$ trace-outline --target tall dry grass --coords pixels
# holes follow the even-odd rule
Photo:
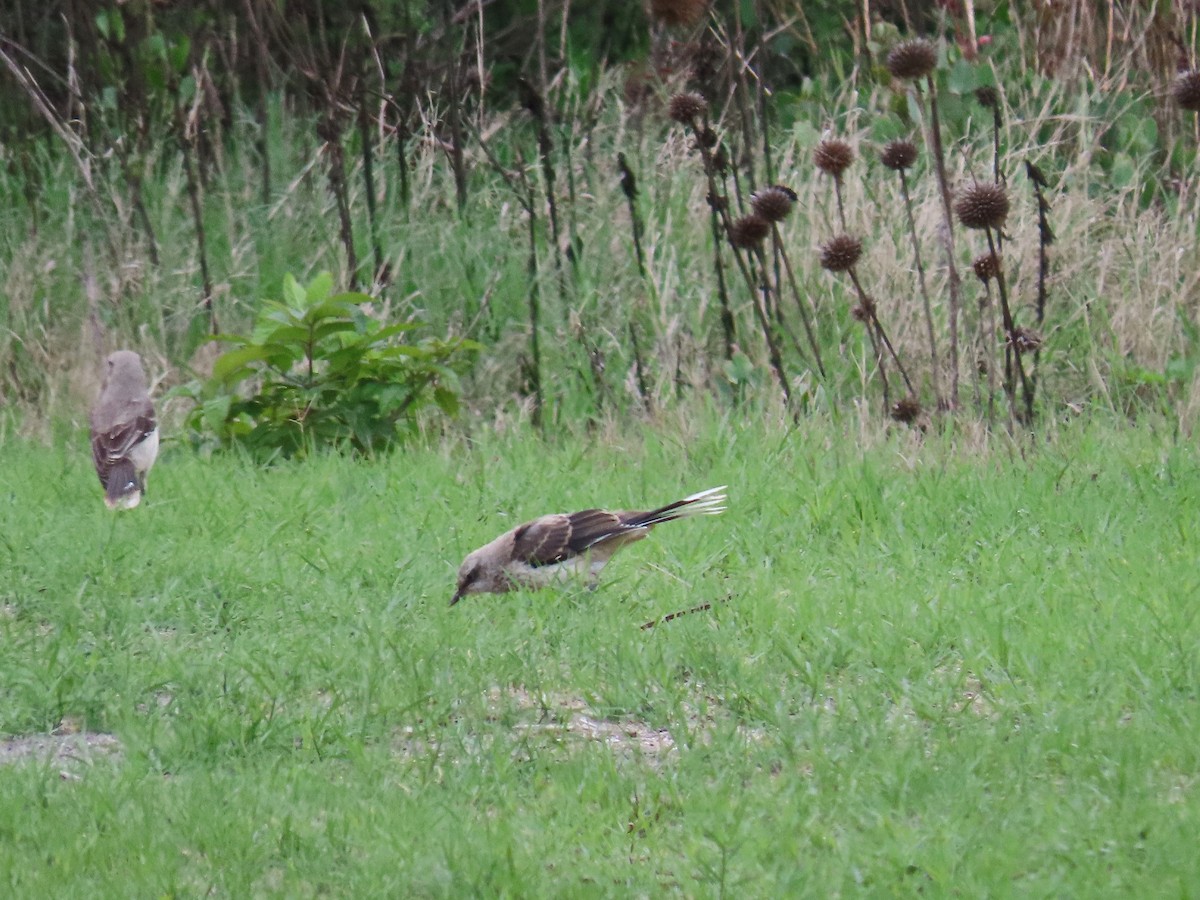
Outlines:
[[[780,401],[745,284],[730,279],[741,369],[723,358],[704,179],[689,136],[666,119],[663,93],[631,105],[622,70],[607,71],[586,99],[588,115],[555,120],[560,208],[570,180],[576,199],[568,211],[581,247],[565,279],[556,273],[549,239],[543,230],[538,248],[548,418],[553,422],[638,413],[640,388],[629,340],[631,318],[643,337],[644,385],[652,408],[671,407],[696,394],[776,406]],[[1190,179],[1169,180],[1161,152],[1134,158],[1135,177],[1119,185],[1101,162],[1111,151],[1111,117],[1126,111],[1095,82],[1000,81],[1001,167],[1012,202],[1003,257],[1017,319],[1031,325],[1037,273],[1037,210],[1023,172],[1026,160],[1046,167],[1054,232],[1038,400],[1048,418],[1097,403],[1125,412],[1169,406],[1190,427],[1195,347],[1197,191]],[[185,177],[175,153],[161,148],[147,159],[146,204],[158,233],[160,264],[151,264],[145,243],[127,222],[96,222],[70,161],[51,148],[33,163],[38,180],[32,202],[18,166],[0,175],[4,205],[0,265],[5,327],[0,337],[0,395],[26,431],[47,434],[51,422],[81,423],[103,353],[128,345],[145,354],[162,389],[210,365]],[[780,227],[800,291],[814,304],[829,375],[821,379],[797,353],[788,352],[783,367],[801,407],[876,401],[875,359],[860,323],[852,321],[850,288],[819,267],[817,248],[841,228],[832,186],[812,166],[812,149],[826,131],[851,142],[859,157],[842,179],[846,227],[865,241],[858,273],[915,382],[930,384],[928,337],[898,185],[878,160],[880,121],[895,123],[893,87],[859,82],[823,101],[813,96],[781,99],[772,146],[776,178],[797,194],[797,209]],[[395,153],[376,159],[376,232],[391,279],[372,287],[393,317],[420,317],[436,329],[471,334],[488,346],[466,388],[472,414],[482,420],[519,419],[531,411],[525,381],[528,283],[526,213],[476,143],[463,148],[472,190],[466,215],[458,215],[454,177],[440,136],[428,125],[408,145],[410,206],[400,206]],[[216,314],[228,332],[245,326],[261,297],[274,295],[285,271],[303,278],[325,268],[349,285],[334,201],[324,183],[325,147],[301,119],[280,115],[272,128],[275,198],[264,206],[246,111],[203,198]],[[948,176],[953,189],[992,177],[990,113],[960,96],[965,113],[946,125]],[[946,268],[939,259],[940,200],[925,157],[911,174],[917,237],[924,251],[935,322],[945,340]],[[956,241],[963,280],[963,415],[974,415],[980,284],[970,276],[970,260],[982,250],[977,234],[960,232]],[[517,109],[490,117],[481,132],[509,167],[524,164],[537,182],[528,120]],[[620,151],[637,174],[646,274],[639,276],[616,161]],[[365,253],[368,233],[360,154],[347,154],[349,203]],[[997,365],[1000,340],[984,330],[984,350]],[[735,132],[731,110],[712,124],[723,137]],[[1186,148],[1191,121],[1172,111]],[[738,183],[735,198],[766,185]],[[115,255],[105,250],[102,233],[114,237]],[[1130,93],[1129,110],[1147,98]],[[103,187],[121,197],[116,180]]]

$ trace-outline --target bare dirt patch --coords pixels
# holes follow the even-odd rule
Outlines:
[[[74,732],[14,736],[0,740],[0,765],[15,765],[29,762],[46,764],[59,769],[60,778],[70,780],[79,780],[81,770],[87,769],[104,760],[119,761],[123,753],[123,745],[115,735],[97,732],[78,731]]]
[[[487,720],[494,723],[508,722],[513,736],[519,739],[520,753],[528,753],[531,741],[537,740],[567,751],[577,750],[587,745],[600,744],[609,748],[621,762],[635,762],[658,767],[677,757],[680,749],[671,730],[631,716],[606,716],[593,709],[583,697],[565,692],[531,691],[522,685],[491,688],[486,694]],[[426,729],[405,726],[398,730],[395,745],[400,756],[411,758],[439,752],[441,742]],[[705,715],[696,710],[689,714],[689,737],[708,744],[717,723],[710,709]],[[492,744],[495,734],[472,734],[468,741],[471,750],[478,751]],[[748,741],[761,741],[764,737],[762,730],[738,726],[738,732]]]

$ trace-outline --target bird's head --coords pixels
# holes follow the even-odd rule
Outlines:
[[[140,356],[132,351],[122,350],[114,352],[107,357],[103,385],[105,389],[119,386],[127,390],[144,393],[146,389],[146,378]]]
[[[484,592],[488,589],[483,583],[483,567],[476,551],[468,555],[460,567],[458,574],[456,589],[454,594],[450,601],[451,606],[455,605],[465,594]]]

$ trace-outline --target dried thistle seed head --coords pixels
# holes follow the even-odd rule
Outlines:
[[[854,151],[850,144],[840,139],[826,139],[819,142],[814,151],[813,159],[816,166],[822,171],[838,179],[854,160]]]
[[[733,246],[743,249],[751,249],[758,246],[771,232],[771,226],[769,221],[760,215],[752,213],[735,220],[731,225],[729,231],[729,240]]]
[[[976,101],[983,107],[991,109],[995,109],[999,107],[999,93],[994,86],[985,85],[976,89],[974,93]]]
[[[963,226],[972,229],[999,228],[1006,220],[1009,210],[1009,202],[1006,190],[1003,185],[997,183],[973,184],[962,192],[955,203],[955,210]]]
[[[1017,350],[1023,353],[1032,352],[1040,348],[1043,341],[1042,336],[1037,332],[1031,329],[1024,327],[1017,327],[1010,341],[1015,346]]]
[[[907,424],[911,424],[918,419],[921,413],[921,406],[917,398],[910,395],[900,399],[893,404],[889,412],[893,420]]]
[[[885,167],[895,171],[901,171],[911,167],[916,160],[918,153],[916,145],[911,141],[903,139],[888,141],[881,152],[881,160]]]
[[[1171,87],[1171,94],[1177,105],[1186,110],[1195,112],[1200,111],[1200,70],[1190,69],[1177,75]]]
[[[997,276],[1000,270],[1000,262],[998,258],[990,253],[985,253],[978,256],[973,260],[972,267],[975,274],[979,280],[985,284]]]
[[[672,96],[668,102],[668,113],[671,119],[682,124],[692,124],[706,113],[708,106],[706,99],[700,94],[696,92],[682,92]]]
[[[710,4],[709,0],[649,0],[648,11],[651,19],[657,23],[669,26],[692,26],[700,22],[707,14]]]
[[[840,272],[849,270],[858,262],[862,252],[862,240],[848,235],[843,234],[833,237],[820,248],[820,263],[822,267],[831,272]]]
[[[790,213],[797,198],[796,193],[783,186],[777,185],[758,191],[751,196],[751,207],[755,213],[768,222],[779,222],[786,218]]]
[[[915,80],[927,76],[935,69],[937,62],[936,49],[932,42],[923,38],[915,38],[898,43],[889,53],[886,62],[886,66],[893,77],[906,80]]]

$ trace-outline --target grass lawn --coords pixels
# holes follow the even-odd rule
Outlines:
[[[1200,457],[1192,442],[1129,426],[1074,426],[1022,455],[998,443],[985,452],[901,432],[864,449],[829,426],[808,423],[791,433],[712,420],[621,441],[492,436],[360,463],[330,456],[262,471],[232,456],[204,460],[167,446],[142,509],[115,515],[104,508],[83,437],[55,451],[10,440],[0,467],[0,728],[0,881],[9,896],[807,896],[855,895],[1189,896],[1200,886]],[[599,589],[467,598],[449,609],[456,567],[466,552],[527,517],[592,505],[647,506],[727,483],[731,507],[723,517],[671,523],[616,558]],[[713,609],[641,629],[659,615],[709,602]]]

